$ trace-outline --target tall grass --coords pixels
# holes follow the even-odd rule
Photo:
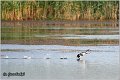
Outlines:
[[[1,19],[4,20],[117,20],[119,16],[119,1],[1,1]]]

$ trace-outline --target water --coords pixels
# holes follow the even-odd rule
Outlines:
[[[8,79],[15,80],[19,79],[28,80],[118,80],[119,78],[119,37],[119,31],[117,24],[112,24],[108,22],[103,23],[91,22],[87,22],[91,24],[89,24],[76,22],[77,23],[59,22],[54,23],[52,22],[44,22],[46,23],[38,22],[30,22],[32,23],[26,22],[3,22],[2,24],[1,31],[1,35],[2,39],[1,43],[1,51],[0,55],[1,55],[8,56],[8,58],[2,58],[2,56],[1,57],[1,78],[4,80]],[[8,73],[9,72],[25,72],[25,76],[12,76],[8,77],[3,75],[4,72]],[[92,50],[86,55],[79,60],[76,56],[78,53],[86,51],[88,49]],[[24,59],[24,55],[25,56],[31,57],[31,59]]]
[[[2,50],[2,55],[8,55],[9,57],[9,59],[1,59],[1,65],[2,73],[5,72],[21,72],[21,71],[25,72],[26,75],[23,77],[4,77],[2,76],[3,79],[14,79],[18,78],[23,79],[42,79],[40,80],[47,79],[64,79],[62,80],[71,79],[94,79],[110,79],[117,80],[119,77],[119,49],[118,51],[119,46],[70,46],[52,45],[18,45],[2,44],[1,47],[3,51]],[[79,52],[84,51],[89,48],[91,50],[90,54],[86,55],[85,57],[78,61],[77,60],[76,56]],[[31,59],[23,59],[22,60],[23,56],[31,56]],[[68,58],[66,59],[59,59],[61,58]],[[12,58],[16,58],[17,59],[12,59]],[[49,58],[51,59],[46,59]]]
[[[58,34],[54,35],[35,35],[35,37],[51,37],[55,39],[99,39],[103,40],[110,39],[119,39],[119,35],[106,35],[108,36],[104,35],[77,35],[71,34],[67,35],[69,34],[65,35],[66,34],[62,35],[56,35]]]
[[[119,36],[119,26],[117,22],[104,22],[86,21],[71,21],[73,22],[65,21],[37,21],[13,22],[4,22],[3,20],[1,28],[1,39],[2,39],[1,43],[4,44],[25,44],[42,45],[62,45],[69,46],[94,45],[107,45],[105,44],[114,45],[119,44],[118,38]]]

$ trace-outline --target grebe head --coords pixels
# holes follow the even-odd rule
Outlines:
[[[88,50],[87,49],[85,53],[87,54],[91,54],[87,52],[92,51],[89,49]]]

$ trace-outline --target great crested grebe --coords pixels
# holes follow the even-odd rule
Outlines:
[[[91,54],[87,52],[92,50],[89,49],[87,50],[84,52],[80,52],[82,53],[77,54],[77,56],[80,60],[80,57],[85,55],[86,54]]]

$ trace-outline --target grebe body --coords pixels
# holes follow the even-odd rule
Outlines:
[[[80,52],[82,53],[77,54],[77,58],[81,58],[80,57],[85,55],[86,54],[91,54],[87,52],[91,50],[89,49],[87,50],[84,52]]]

